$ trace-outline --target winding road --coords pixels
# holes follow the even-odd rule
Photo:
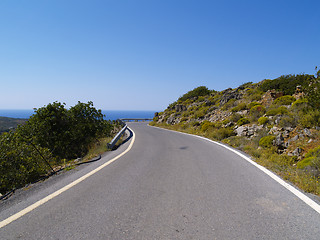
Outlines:
[[[101,160],[84,165],[35,185],[28,190],[22,190],[9,199],[0,204],[0,239],[112,239],[144,239],[148,240],[163,239],[168,240],[189,239],[320,239],[320,214],[281,184],[242,157],[222,146],[201,138],[148,126],[144,123],[127,123],[132,130],[130,139],[115,151],[106,153]]]

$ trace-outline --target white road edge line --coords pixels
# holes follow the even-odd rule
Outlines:
[[[214,141],[204,137],[192,134],[185,133],[167,129],[151,126],[152,127],[158,128],[164,130],[170,131],[182,134],[193,136],[213,143],[223,147],[233,152],[247,161],[262,171],[273,179],[292,193],[308,205],[313,209],[320,214],[320,205],[318,204],[303,193],[297,189],[286,182],[275,174],[269,170],[250,159],[250,158],[239,152],[237,150],[223,144]]]
[[[64,192],[76,185],[84,180],[102,169],[115,161],[124,155],[129,151],[130,151],[132,147],[135,140],[135,133],[128,126],[128,128],[133,134],[131,142],[127,149],[123,152],[107,162],[88,173],[67,185],[44,198],[38,201],[26,208],[0,222],[0,229],[3,227],[16,220],[35,209],[45,203]]]

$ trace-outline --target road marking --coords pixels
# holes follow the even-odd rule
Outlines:
[[[289,184],[272,172],[264,167],[255,162],[240,152],[233,148],[220,143],[204,137],[192,134],[185,133],[167,129],[151,126],[153,127],[161,129],[178,133],[188,135],[202,139],[211,142],[227,149],[233,152],[247,161],[262,171],[273,179],[292,193],[308,205],[313,209],[320,214],[320,205],[318,204],[303,193],[294,187]]]
[[[135,133],[129,128],[130,132],[131,130],[133,135],[132,140],[130,144],[126,150],[120,154],[109,161],[100,166],[88,173],[67,185],[44,198],[38,201],[26,208],[15,214],[0,222],[0,228],[1,228],[16,220],[35,209],[45,203],[64,192],[81,182],[92,175],[96,173],[102,169],[115,161],[124,155],[129,151],[130,151],[132,147],[135,140]]]

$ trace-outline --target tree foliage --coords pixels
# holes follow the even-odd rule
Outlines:
[[[3,193],[11,189],[22,186],[37,179],[50,171],[50,164],[56,165],[63,159],[71,159],[84,156],[88,151],[90,146],[97,138],[110,135],[112,125],[110,121],[104,120],[104,116],[101,111],[94,108],[92,102],[84,103],[79,102],[68,110],[63,103],[53,102],[41,108],[37,109],[25,124],[20,126],[14,131],[0,135],[0,192]]]

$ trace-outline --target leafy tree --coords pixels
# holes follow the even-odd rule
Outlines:
[[[48,164],[48,160],[53,158],[50,151],[38,145],[35,145],[19,134],[11,131],[11,132],[0,135],[0,192],[4,194],[5,193],[15,188],[20,187],[26,184],[34,181],[51,170],[50,166]]]
[[[104,116],[101,111],[94,108],[92,102],[84,103],[78,102],[78,104],[73,107],[71,107],[68,113],[70,119],[70,123],[72,127],[70,127],[70,133],[72,141],[70,144],[71,150],[75,155],[81,156],[85,154],[88,150],[89,145],[97,138],[104,135],[109,135],[111,131],[111,123],[103,119]]]
[[[26,124],[18,128],[17,132],[26,138],[33,141],[37,144],[44,148],[50,149],[53,155],[62,158],[66,158],[65,154],[68,152],[68,147],[70,139],[70,120],[67,113],[67,110],[64,105],[58,102],[54,102],[47,105],[47,106],[37,109],[33,115],[29,119]]]
[[[100,110],[95,109],[92,102],[84,103],[78,102],[78,104],[68,110],[65,107],[65,105],[58,102],[54,102],[36,110],[34,115],[30,117],[26,124],[21,127],[17,130],[20,134],[40,145],[41,147],[49,149],[53,155],[60,159],[70,159],[83,156],[88,150],[89,146],[95,138],[105,135],[109,135],[111,131],[111,123],[103,119],[103,115]]]

